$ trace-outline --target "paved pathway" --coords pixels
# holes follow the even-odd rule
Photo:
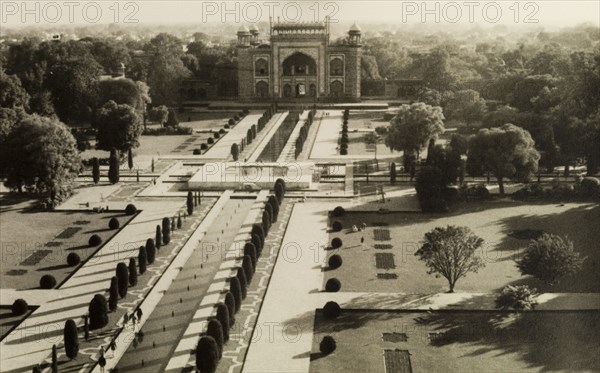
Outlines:
[[[202,155],[196,157],[199,159],[207,159],[226,160],[231,157],[231,147],[234,142],[240,144],[242,139],[246,138],[248,129],[253,125],[258,123],[258,119],[262,116],[259,114],[250,114],[246,116],[231,129],[213,146],[205,153]]]
[[[297,123],[280,154],[276,162],[283,163],[292,162],[296,160],[295,156],[296,146],[296,140],[298,139],[301,130],[308,118],[309,111],[303,111],[300,115]]]
[[[316,138],[310,154],[310,159],[325,159],[334,158],[347,159],[349,156],[341,156],[336,148],[338,147],[338,143],[342,129],[342,121],[343,111],[324,111],[323,116],[321,120]]]

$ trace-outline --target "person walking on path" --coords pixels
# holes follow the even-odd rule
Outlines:
[[[141,322],[141,321],[143,314],[142,309],[138,307],[136,311],[136,314],[139,321]]]
[[[114,357],[114,351],[116,350],[117,346],[115,341],[113,341],[115,340],[111,341],[110,348],[112,352],[112,356]]]
[[[104,350],[101,346],[100,348],[100,352],[101,350],[99,361],[98,359],[98,363],[100,367],[100,371],[103,372],[104,372],[106,364],[106,360],[104,356]]]
[[[362,236],[360,241],[361,243],[361,248],[364,248],[364,236]]]

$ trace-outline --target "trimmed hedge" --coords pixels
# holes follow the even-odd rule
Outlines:
[[[223,357],[222,356],[222,352],[224,343],[223,331],[221,323],[217,319],[213,318],[208,321],[206,335],[214,338],[219,348],[219,358]]]
[[[69,253],[67,257],[67,264],[72,267],[77,266],[79,263],[80,265],[81,260],[78,254],[76,253]]]
[[[343,227],[342,223],[338,221],[334,221],[332,225],[332,229],[334,232],[338,232],[342,230],[343,228]]]
[[[137,211],[137,210],[136,206],[132,204],[128,204],[125,209],[125,214],[128,215],[134,215]]]
[[[329,301],[324,305],[323,309],[323,313],[326,319],[334,319],[340,316],[341,312],[341,308],[338,303],[337,303],[333,301]]]
[[[40,283],[40,288],[43,289],[51,289],[55,287],[57,283],[55,277],[52,275],[48,274],[41,276]]]
[[[342,217],[344,216],[346,212],[344,208],[340,206],[337,206],[333,211],[333,216],[336,217]]]
[[[108,324],[108,305],[105,297],[101,294],[96,294],[89,304],[90,329],[95,329],[102,328]]]
[[[326,282],[325,289],[328,292],[338,292],[341,288],[341,282],[336,278],[331,278]]]
[[[326,355],[330,354],[336,350],[336,343],[335,339],[331,336],[325,336],[320,343],[319,348],[321,352],[322,353]]]
[[[202,143],[200,146],[201,151],[202,150],[206,150],[208,149],[208,145],[206,143]]]
[[[120,228],[120,224],[117,218],[115,217],[114,217],[110,219],[109,224],[109,229],[115,230],[113,229],[118,229]]]
[[[214,143],[214,139],[211,137],[207,139],[207,143],[209,144],[213,144]]]
[[[28,310],[28,306],[27,302],[23,299],[19,298],[14,301],[11,307],[11,311],[14,316],[20,316],[25,314]]]
[[[91,236],[88,242],[89,246],[92,247],[99,246],[102,242],[102,241],[101,237],[96,234],[95,234]]]
[[[328,263],[330,269],[336,269],[342,266],[343,261],[340,255],[334,254],[329,258]]]

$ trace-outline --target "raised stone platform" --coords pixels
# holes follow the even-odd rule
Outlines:
[[[287,189],[311,189],[314,164],[310,162],[298,163],[262,163],[218,162],[203,164],[199,169],[190,179],[187,185],[188,189],[205,190],[223,190],[227,189],[240,190],[248,190],[271,189],[277,179],[281,178],[285,181]]]

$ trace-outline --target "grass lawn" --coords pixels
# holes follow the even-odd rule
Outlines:
[[[597,268],[600,257],[597,247],[600,237],[600,206],[582,203],[554,204],[526,204],[509,201],[493,201],[466,205],[461,211],[447,214],[397,213],[382,214],[358,212],[348,212],[344,218],[331,218],[342,222],[345,229],[341,232],[330,232],[330,238],[339,237],[344,241],[342,248],[329,254],[339,253],[344,261],[342,267],[324,273],[324,281],[333,277],[339,278],[342,284],[342,291],[366,292],[431,293],[448,291],[447,280],[427,274],[426,266],[414,256],[414,252],[420,247],[424,234],[436,227],[450,225],[467,226],[476,234],[483,238],[485,242],[479,253],[486,262],[486,267],[459,280],[455,291],[478,292],[496,291],[508,284],[526,284],[544,292],[600,292],[600,273]],[[572,240],[577,251],[587,258],[581,271],[573,276],[565,278],[557,285],[550,287],[529,276],[521,276],[513,260],[521,256],[529,240],[514,233],[526,229],[535,230],[567,236]],[[394,269],[376,269],[376,253],[393,253]],[[363,222],[367,224],[367,231],[354,233],[347,230],[354,224],[360,226]],[[378,279],[378,274],[396,273],[397,279]],[[385,231],[389,231],[390,240],[385,240]],[[360,242],[361,236],[365,241],[363,248]]]
[[[23,315],[19,316],[13,316],[10,305],[6,306],[0,306],[0,340],[4,339],[6,335],[23,321],[36,307],[29,307],[29,311]]]
[[[596,331],[600,326],[600,312],[550,312],[538,311],[518,315],[494,312],[476,312],[454,311],[427,313],[352,310],[343,312],[339,318],[333,321],[324,319],[321,311],[317,311],[315,318],[315,330],[309,372],[314,373],[352,372],[375,373],[386,372],[385,363],[389,367],[395,364],[398,369],[392,372],[413,372],[417,373],[448,372],[580,372],[597,371],[600,361]],[[337,344],[336,352],[324,357],[319,351],[319,343],[325,335],[333,336]],[[404,333],[407,340],[393,339],[384,341],[382,333]],[[399,350],[408,352],[387,352],[391,355],[402,355],[384,362],[384,350],[392,351]]]
[[[140,146],[133,151],[135,156],[158,156],[158,154],[165,155],[187,154],[191,155],[194,149],[200,147],[200,144],[205,143],[211,135],[208,133],[195,133],[192,135],[175,135],[153,136],[140,136]],[[81,153],[82,159],[90,159],[94,157],[103,158],[108,158],[110,154],[108,151],[98,150],[94,149],[95,143],[93,140],[91,143],[92,148]]]
[[[69,267],[66,262],[67,255],[72,252],[77,253],[83,262],[100,247],[88,247],[88,241],[91,235],[98,234],[105,243],[116,234],[117,230],[108,230],[109,219],[116,217],[122,227],[130,221],[133,216],[127,216],[121,211],[104,213],[63,211],[48,212],[31,209],[32,200],[8,195],[0,197],[0,245],[2,252],[2,263],[0,275],[1,288],[18,289],[38,288],[40,278],[45,274],[50,274],[54,276],[59,284],[78,267]]]

